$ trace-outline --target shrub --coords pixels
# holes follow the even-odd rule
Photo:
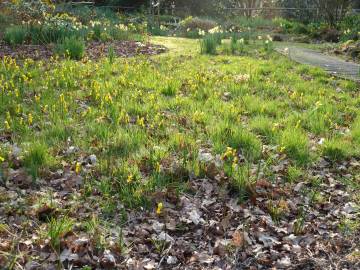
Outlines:
[[[356,40],[360,39],[360,15],[353,15],[351,16],[346,16],[340,24],[340,28],[342,33],[341,38],[342,41],[351,40]]]
[[[214,55],[216,54],[216,50],[218,45],[218,41],[214,35],[206,35],[200,42],[201,54],[207,54]]]
[[[207,19],[203,19],[196,17],[187,17],[187,18],[180,22],[180,23],[183,28],[184,29],[188,29],[193,30],[200,29],[206,31],[207,31],[216,27],[217,23],[214,21]]]
[[[293,23],[286,19],[282,18],[275,18],[273,21],[275,25],[276,25],[281,28],[282,32],[287,33],[289,33],[293,27]]]
[[[80,60],[84,56],[85,50],[85,44],[83,40],[75,37],[71,37],[69,38],[65,38],[65,39],[62,43],[58,44],[56,49],[58,53],[58,54],[69,57],[71,59]]]
[[[287,155],[300,165],[306,165],[310,160],[310,155],[309,140],[307,136],[303,131],[298,128],[292,128],[288,127],[281,135],[280,143],[283,149]]]
[[[286,19],[282,18],[276,18],[275,20],[274,18],[274,23],[281,28],[282,32],[286,33],[297,34],[309,34],[309,30],[305,24],[295,21],[290,21]]]
[[[22,44],[25,42],[28,35],[28,31],[26,27],[22,26],[14,26],[10,27],[5,30],[4,39],[6,43],[12,46]]]

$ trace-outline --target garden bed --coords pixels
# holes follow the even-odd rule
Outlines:
[[[86,49],[85,57],[92,60],[96,60],[100,58],[108,55],[109,48],[112,47],[116,56],[121,57],[132,57],[138,55],[154,55],[162,53],[166,51],[165,47],[148,43],[144,43],[132,41],[125,41],[101,42],[94,41],[87,44]],[[56,55],[54,51],[54,45],[19,45],[15,47],[12,47],[1,42],[0,47],[0,58],[9,57],[17,59],[30,59],[37,60],[48,59]]]

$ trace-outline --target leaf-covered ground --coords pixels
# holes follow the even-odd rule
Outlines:
[[[85,59],[96,60],[109,55],[109,48],[112,48],[114,56],[121,57],[132,57],[136,55],[155,55],[163,52],[167,49],[161,46],[156,46],[145,42],[125,41],[99,42],[93,41],[86,44],[85,55]],[[38,60],[45,60],[52,58],[60,58],[55,52],[54,44],[46,45],[26,45],[8,46],[10,45],[0,43],[0,58],[9,57],[21,60],[27,59]]]
[[[107,58],[94,62],[79,62],[67,60],[42,62],[29,60],[19,63],[5,57],[0,66],[0,178],[0,266],[6,269],[296,269],[356,269],[360,267],[359,237],[360,113],[359,87],[355,83],[328,77],[323,71],[298,65],[275,53],[268,54],[255,46],[242,56],[199,56],[197,41],[169,38],[159,38],[154,41],[169,47],[169,53],[157,56],[139,56],[127,59],[120,58],[112,63]]]

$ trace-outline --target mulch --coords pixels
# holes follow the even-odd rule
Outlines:
[[[96,60],[102,57],[107,56],[109,48],[112,47],[117,57],[132,57],[138,55],[156,55],[165,52],[166,48],[162,46],[158,45],[154,45],[150,43],[146,43],[131,41],[98,42],[94,41],[87,44],[86,48],[85,57],[92,60]],[[9,57],[17,59],[28,59],[39,60],[48,59],[55,56],[53,44],[45,45],[19,45],[15,47],[12,47],[3,43],[0,43],[0,59],[5,57]]]

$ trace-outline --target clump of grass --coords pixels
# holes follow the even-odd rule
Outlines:
[[[339,226],[340,231],[344,234],[346,235],[350,235],[354,234],[354,233],[359,231],[360,227],[360,222],[357,220],[352,220],[347,218],[343,218],[340,223]]]
[[[296,182],[302,177],[304,173],[302,169],[296,166],[289,166],[287,172],[287,177],[288,181],[292,183]]]
[[[59,43],[56,48],[57,53],[64,56],[68,57],[71,59],[77,60],[81,60],[83,58],[85,51],[85,44],[83,40],[75,37],[68,37],[70,38],[65,38],[63,42]]]
[[[358,116],[355,120],[352,127],[351,131],[351,135],[353,140],[356,144],[360,146],[360,116]]]
[[[165,96],[172,97],[170,96],[175,96],[177,91],[176,86],[175,87],[174,83],[168,83],[163,89],[162,87],[161,93]]]
[[[231,182],[232,186],[238,194],[239,196],[239,201],[242,202],[246,200],[249,196],[249,192],[252,182],[253,182],[251,178],[250,170],[249,166],[240,166],[232,170],[231,177],[232,181]]]
[[[206,35],[201,41],[200,39],[200,44],[201,54],[206,54],[215,55],[217,51],[218,41],[215,35]]]
[[[55,250],[53,251],[60,252],[60,246],[61,238],[71,231],[73,227],[73,221],[67,217],[63,217],[58,219],[54,218],[51,218],[48,227],[47,235],[50,239],[50,243],[51,247]]]
[[[335,137],[328,140],[326,140],[322,147],[322,154],[334,162],[336,161],[340,161],[347,158],[351,156],[352,152],[352,147],[351,143],[350,143],[343,138],[337,137]]]
[[[251,118],[249,125],[252,131],[259,135],[263,137],[264,141],[268,142],[272,142],[274,139],[274,137],[273,122],[271,118],[263,116],[258,116],[252,119]]]
[[[304,209],[301,207],[298,212],[298,215],[295,221],[294,222],[294,233],[295,235],[299,235],[303,233],[305,228],[305,216]]]
[[[229,123],[223,122],[215,126],[212,132],[212,138],[216,151],[222,152],[228,147],[239,150],[246,159],[250,160],[254,160],[258,159],[261,155],[262,148],[262,144],[260,140],[256,136],[256,135],[248,131],[241,127],[238,127]]]
[[[238,48],[238,40],[236,35],[232,35],[231,37],[230,44],[230,49],[232,54],[235,54]]]
[[[30,148],[26,154],[24,158],[24,165],[28,170],[31,176],[35,179],[38,175],[41,168],[48,164],[49,159],[48,155],[48,151],[47,147],[43,144],[39,143],[33,143]]]
[[[83,36],[86,34],[79,32],[77,32],[68,27],[64,26],[53,26],[49,25],[45,26],[31,25],[28,29],[29,33],[29,37],[30,41],[34,44],[43,44],[58,43],[62,41],[66,38],[71,38],[69,37],[77,36],[79,39],[79,36]]]
[[[284,214],[284,210],[286,210],[282,207],[281,202],[284,203],[284,201],[276,202],[272,201],[274,200],[269,200],[267,204],[267,209],[274,223],[279,223]]]
[[[270,39],[266,39],[268,40],[265,40],[263,44],[265,52],[270,53],[274,50],[273,41]]]
[[[111,45],[108,49],[108,59],[110,64],[113,64],[115,60],[116,55],[115,52],[113,45],[112,47]]]
[[[291,128],[289,127],[281,133],[280,143],[283,151],[292,159],[299,165],[306,165],[310,160],[310,153],[309,140],[307,136],[301,129],[297,128]]]
[[[22,26],[14,26],[7,28],[5,31],[4,37],[4,41],[11,46],[19,45],[23,44],[26,40],[27,39],[28,31],[26,27]]]

